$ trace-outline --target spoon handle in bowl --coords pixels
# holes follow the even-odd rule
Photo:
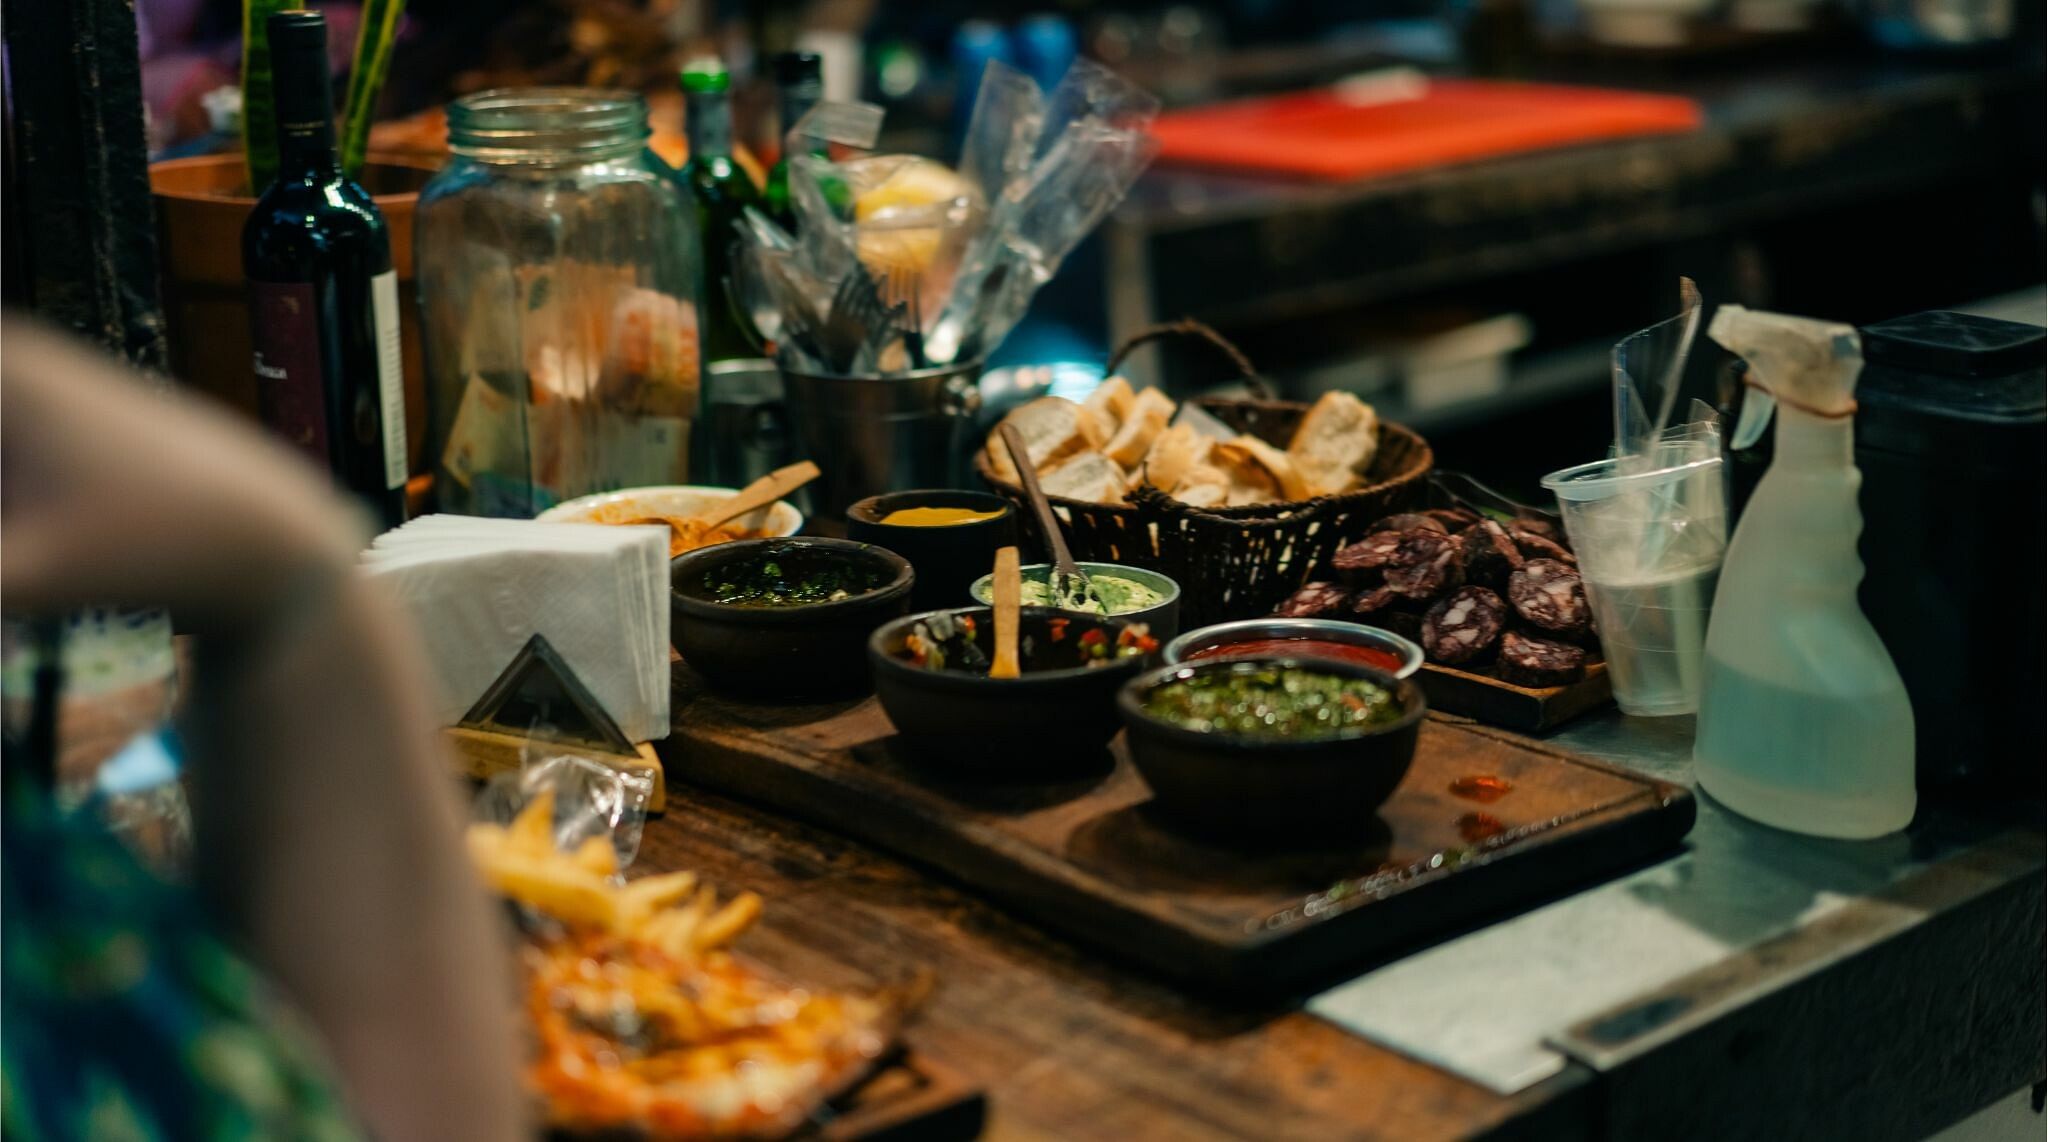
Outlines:
[[[1007,545],[997,551],[992,588],[994,635],[994,653],[988,676],[994,678],[1015,678],[1020,676],[1019,649],[1019,613],[1021,594],[1020,562],[1018,548]]]
[[[731,520],[781,499],[818,476],[821,470],[812,462],[807,460],[777,470],[751,483],[733,496],[702,511],[698,517],[708,531]]]
[[[998,431],[1007,448],[1046,542],[1057,575],[1061,577],[1079,577],[1080,573],[1067,546],[1057,520],[1031,466],[1027,448],[1015,427],[1007,422],[998,426]]]

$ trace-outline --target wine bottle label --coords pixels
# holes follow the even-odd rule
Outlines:
[[[313,459],[325,471],[329,466],[328,440],[315,289],[311,284],[252,282],[253,360],[260,416],[269,427]]]
[[[377,351],[383,449],[387,488],[400,488],[407,478],[407,445],[397,277],[393,270],[371,278],[372,308]]]

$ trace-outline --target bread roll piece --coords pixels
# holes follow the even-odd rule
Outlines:
[[[1155,387],[1149,387],[1136,393],[1133,399],[1131,412],[1125,413],[1126,417],[1139,415],[1150,409],[1158,411],[1170,422],[1173,418],[1176,411],[1176,404],[1172,399]]]
[[[1242,434],[1230,441],[1216,444],[1211,455],[1230,477],[1232,486],[1231,505],[1303,499],[1306,495],[1306,484],[1285,453],[1252,436]]]
[[[1078,453],[1095,446],[1090,433],[1084,426],[1085,419],[1079,406],[1063,398],[1045,397],[1027,403],[1013,410],[1003,418],[1003,422],[1013,425],[1021,437],[1035,470],[1042,473]],[[1018,482],[1018,475],[999,432],[991,432],[985,446],[992,470],[999,479],[1013,484]]]
[[[1107,425],[1106,439],[1114,435],[1127,420],[1135,404],[1135,397],[1127,381],[1120,376],[1111,376],[1104,381],[1083,400],[1082,407],[1096,414],[1098,423]]]
[[[1100,452],[1084,451],[1043,473],[1040,478],[1041,488],[1047,495],[1104,504],[1114,504],[1123,502],[1126,485],[1124,471]]]
[[[1180,486],[1194,468],[1207,465],[1215,441],[1196,432],[1188,425],[1175,425],[1164,430],[1157,435],[1136,473],[1140,481],[1170,492]],[[1225,483],[1220,472],[1212,468],[1217,477],[1216,483]]]
[[[1334,391],[1323,394],[1304,416],[1286,452],[1305,483],[1307,496],[1335,495],[1353,488],[1362,478],[1376,456],[1379,434],[1375,409],[1348,392]]]
[[[1173,493],[1174,497],[1191,506],[1203,508],[1225,506],[1227,498],[1227,490],[1224,484],[1217,483],[1200,483],[1183,488]]]
[[[1125,421],[1116,436],[1102,449],[1109,458],[1127,470],[1138,466],[1150,452],[1153,442],[1166,428],[1169,415],[1155,406],[1140,404],[1134,409],[1133,415]]]

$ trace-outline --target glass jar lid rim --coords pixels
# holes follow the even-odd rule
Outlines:
[[[627,90],[586,87],[522,87],[490,89],[458,98],[447,107],[450,148],[469,150],[581,150],[641,143],[649,136],[647,109],[643,96]]]

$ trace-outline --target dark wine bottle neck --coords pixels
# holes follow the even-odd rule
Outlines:
[[[822,99],[822,86],[814,80],[784,86],[780,92],[780,129],[785,135],[796,127],[803,117],[811,111]]]
[[[332,85],[324,48],[316,50],[296,46],[273,52],[272,65],[280,176],[286,178],[334,172],[339,166],[332,116]]]
[[[686,96],[686,130],[690,160],[728,158],[732,155],[732,120],[729,95],[723,92],[693,92]]]

